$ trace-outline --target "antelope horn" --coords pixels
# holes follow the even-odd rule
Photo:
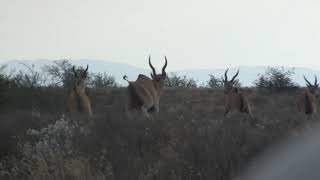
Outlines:
[[[315,85],[318,85],[317,80],[317,76],[315,74]]]
[[[225,72],[224,77],[225,75],[225,81],[228,81],[227,74],[227,73],[229,69],[229,67]]]
[[[85,70],[82,75],[84,77],[86,77],[88,69],[88,63],[87,66]]]
[[[156,75],[156,71],[154,67],[152,66],[151,61],[151,57],[149,55],[149,65],[152,70],[153,74]]]
[[[312,86],[312,84],[307,80],[305,76],[303,76],[305,80],[309,86]]]
[[[88,63],[87,66],[85,70],[85,73],[87,73],[88,69]]]
[[[73,65],[72,69],[74,73],[76,78],[78,78],[78,75],[76,71],[74,66]]]
[[[238,75],[239,73],[239,68],[237,72],[232,78],[231,81],[233,82]]]
[[[166,74],[165,70],[167,66],[167,59],[165,55],[165,63],[162,69],[162,74],[165,75]]]

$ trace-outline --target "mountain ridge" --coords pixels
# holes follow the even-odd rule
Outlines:
[[[127,75],[131,80],[135,80],[138,74],[144,74],[149,75],[151,71],[146,64],[146,68],[142,68],[127,64],[101,60],[81,59],[77,60],[68,60],[73,64],[77,66],[85,66],[89,63],[89,72],[96,72],[106,73],[115,77],[116,81],[121,85],[126,85],[126,82],[122,80],[123,75]],[[209,73],[219,78],[223,76],[226,69],[220,68],[207,68],[205,69],[189,69],[170,71],[168,69],[168,73],[174,73],[180,76],[185,75],[189,78],[193,78],[200,84],[206,83],[209,79]],[[238,77],[240,81],[243,86],[252,86],[254,81],[258,78],[258,74],[263,74],[268,66],[241,66],[229,68],[228,76],[232,77],[235,72],[240,68],[240,73]],[[0,61],[1,64],[7,64],[7,69],[9,70],[13,69],[20,70],[26,70],[26,67],[20,63],[30,65],[34,64],[35,70],[41,70],[41,66],[52,64],[54,60],[40,59],[34,60],[22,60]],[[313,69],[309,68],[297,67],[284,67],[285,71],[286,70],[294,69],[294,73],[292,76],[293,81],[300,85],[304,85],[305,83],[303,77],[304,74],[310,81],[313,81],[314,75],[320,75],[320,70]],[[275,67],[283,67],[281,66],[272,66]],[[159,71],[161,69],[156,69]]]

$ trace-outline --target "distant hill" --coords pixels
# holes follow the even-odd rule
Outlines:
[[[89,72],[105,72],[115,77],[117,82],[122,85],[126,85],[126,82],[122,79],[123,75],[127,75],[130,80],[135,80],[138,74],[142,73],[148,75],[149,75],[151,70],[146,66],[146,68],[141,68],[133,66],[127,64],[111,62],[99,60],[91,60],[84,59],[80,60],[70,60],[71,63],[77,66],[85,66],[89,63]],[[223,76],[225,69],[188,69],[184,70],[174,71],[179,75],[186,75],[187,77],[191,77],[198,81],[199,84],[205,83],[209,78],[209,74],[219,77]],[[238,77],[240,81],[243,86],[252,86],[252,83],[258,78],[258,74],[264,73],[266,68],[265,66],[254,67],[245,66],[239,67],[240,73]],[[40,70],[43,65],[50,64],[53,62],[49,60],[24,60],[22,61],[16,60],[8,61],[0,63],[8,65],[8,70],[12,69],[21,70],[26,70],[26,67],[21,64],[21,62],[30,65],[34,64],[35,68],[36,69]],[[320,71],[307,68],[295,68],[295,73],[292,77],[294,81],[300,85],[304,85],[305,83],[302,76],[305,75],[313,82],[314,74],[320,75],[320,74]],[[231,68],[229,72],[230,78],[235,73],[238,68]],[[285,67],[287,70],[292,68]],[[320,76],[319,77],[320,82]]]
[[[126,85],[126,82],[122,79],[123,75],[127,75],[129,78],[129,80],[135,80],[135,79],[139,73],[145,73],[149,74],[150,71],[147,69],[140,68],[132,66],[127,64],[115,63],[106,61],[96,60],[70,60],[71,63],[77,66],[81,66],[85,67],[88,63],[89,67],[89,71],[92,72],[98,73],[99,72],[105,72],[115,77],[117,82],[122,85]],[[29,65],[35,64],[34,65],[36,70],[41,70],[44,65],[49,65],[53,63],[53,61],[47,60],[26,60],[22,61],[18,60],[15,60],[11,61],[4,62],[1,64],[7,64],[8,66],[8,70],[12,69],[21,70],[26,70],[26,68],[22,63]]]

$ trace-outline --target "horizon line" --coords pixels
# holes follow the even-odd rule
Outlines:
[[[14,61],[52,61],[50,62],[62,60],[77,61],[96,61],[109,63],[125,65],[131,66],[136,68],[145,69],[149,69],[145,67],[136,66],[136,65],[125,62],[118,62],[110,60],[105,59],[93,58],[92,59],[88,58],[76,58],[78,59],[64,58],[57,59],[51,58],[39,58],[31,59],[27,58],[23,59],[18,58],[14,58],[9,60],[4,60],[0,59],[0,64],[4,64]],[[186,68],[182,69],[176,68],[174,68],[170,71],[182,71],[201,70],[213,70],[211,69],[220,70],[224,70],[227,68],[235,69],[238,68],[262,68],[273,67],[282,68],[280,67],[289,68],[297,68],[304,69],[319,70],[320,72],[320,68],[315,68],[304,66],[293,66],[287,65],[289,66],[277,65],[237,65],[239,66],[218,67],[202,68],[204,67],[194,68]]]

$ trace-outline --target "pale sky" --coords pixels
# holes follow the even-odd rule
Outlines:
[[[161,66],[163,62],[163,55],[167,55],[169,62],[170,69],[201,68],[224,68],[230,66],[278,65],[320,68],[320,1],[314,0],[2,0],[1,0],[0,1],[0,60],[25,59],[59,59],[63,58],[80,59],[84,58],[105,60],[130,64],[141,67],[146,67],[147,57],[151,53],[154,64]]]

